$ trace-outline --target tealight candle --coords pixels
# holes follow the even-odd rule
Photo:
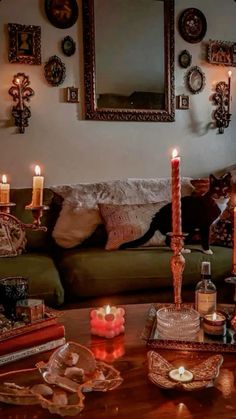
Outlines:
[[[35,207],[42,206],[43,204],[43,192],[44,178],[45,177],[41,176],[41,170],[40,166],[36,165],[35,168],[35,176],[33,176],[33,181],[32,200],[32,206]]]
[[[224,336],[226,333],[226,318],[223,314],[218,312],[213,312],[215,313],[208,314],[203,317],[203,329],[206,334],[218,336]]]
[[[107,306],[100,307],[96,309],[91,310],[90,315],[90,319],[91,333],[98,336],[108,338],[112,338],[124,332],[124,325],[125,321],[124,319],[125,311],[123,308],[119,308],[112,306],[107,305]]]
[[[174,369],[169,372],[169,377],[173,380],[179,382],[185,383],[189,382],[193,380],[193,374],[191,371],[187,370],[182,366],[180,368]]]
[[[10,199],[10,185],[11,184],[7,183],[7,176],[3,174],[2,179],[0,194],[0,199],[1,203],[5,203],[3,204],[9,203]]]

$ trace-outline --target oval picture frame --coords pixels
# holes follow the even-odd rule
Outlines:
[[[178,28],[180,34],[184,40],[190,43],[197,43],[201,41],[204,37],[206,33],[207,27],[207,22],[205,17],[203,13],[199,9],[195,8],[186,8],[181,14],[178,21]]]
[[[61,84],[62,84],[65,79],[66,73],[66,69],[65,65],[58,56],[54,55],[54,56],[50,57],[48,61],[46,63],[44,67],[44,71],[45,77],[49,84],[53,86],[57,86]]]
[[[66,36],[63,40],[62,39],[61,46],[63,53],[67,56],[71,56],[75,53],[76,47],[75,41],[70,36]]]
[[[78,6],[76,0],[45,0],[45,12],[50,23],[56,27],[62,29],[70,28],[73,24],[74,25],[78,17]]]
[[[192,61],[192,56],[189,51],[185,50],[184,50],[180,53],[178,58],[180,67],[185,68],[186,68],[190,66]]]
[[[205,85],[205,75],[201,69],[200,67],[196,66],[193,67],[192,66],[186,74],[186,83],[187,87],[191,93],[195,94],[199,93],[204,89]]]

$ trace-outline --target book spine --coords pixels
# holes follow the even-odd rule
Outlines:
[[[8,339],[0,343],[0,356],[3,355],[14,352],[18,350],[24,349],[41,344],[64,337],[65,335],[65,327],[61,324],[55,324],[57,325],[47,327],[40,330],[33,331],[29,333],[20,336],[12,337],[12,339]]]
[[[8,354],[0,356],[0,366],[5,364],[25,358],[26,358],[33,355],[55,349],[56,348],[65,344],[66,342],[65,338],[64,337],[59,339],[50,341],[46,343],[29,348],[18,351]]]

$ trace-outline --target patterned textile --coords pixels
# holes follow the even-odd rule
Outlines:
[[[108,238],[105,249],[110,250],[118,249],[121,244],[134,240],[142,236],[148,229],[153,217],[167,202],[160,202],[160,203],[133,205],[112,205],[100,204],[99,206],[105,225],[108,234]],[[157,230],[154,235],[144,246],[158,246],[165,245],[165,237]]]
[[[227,247],[233,247],[233,226],[234,220],[233,207],[230,201],[222,214],[219,220],[214,224],[213,224],[211,228],[210,241],[211,244],[216,245]]]

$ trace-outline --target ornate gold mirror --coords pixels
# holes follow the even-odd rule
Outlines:
[[[174,87],[174,0],[83,0],[84,77],[85,97],[85,118],[92,120],[127,121],[148,121],[157,122],[174,121],[175,102]]]

